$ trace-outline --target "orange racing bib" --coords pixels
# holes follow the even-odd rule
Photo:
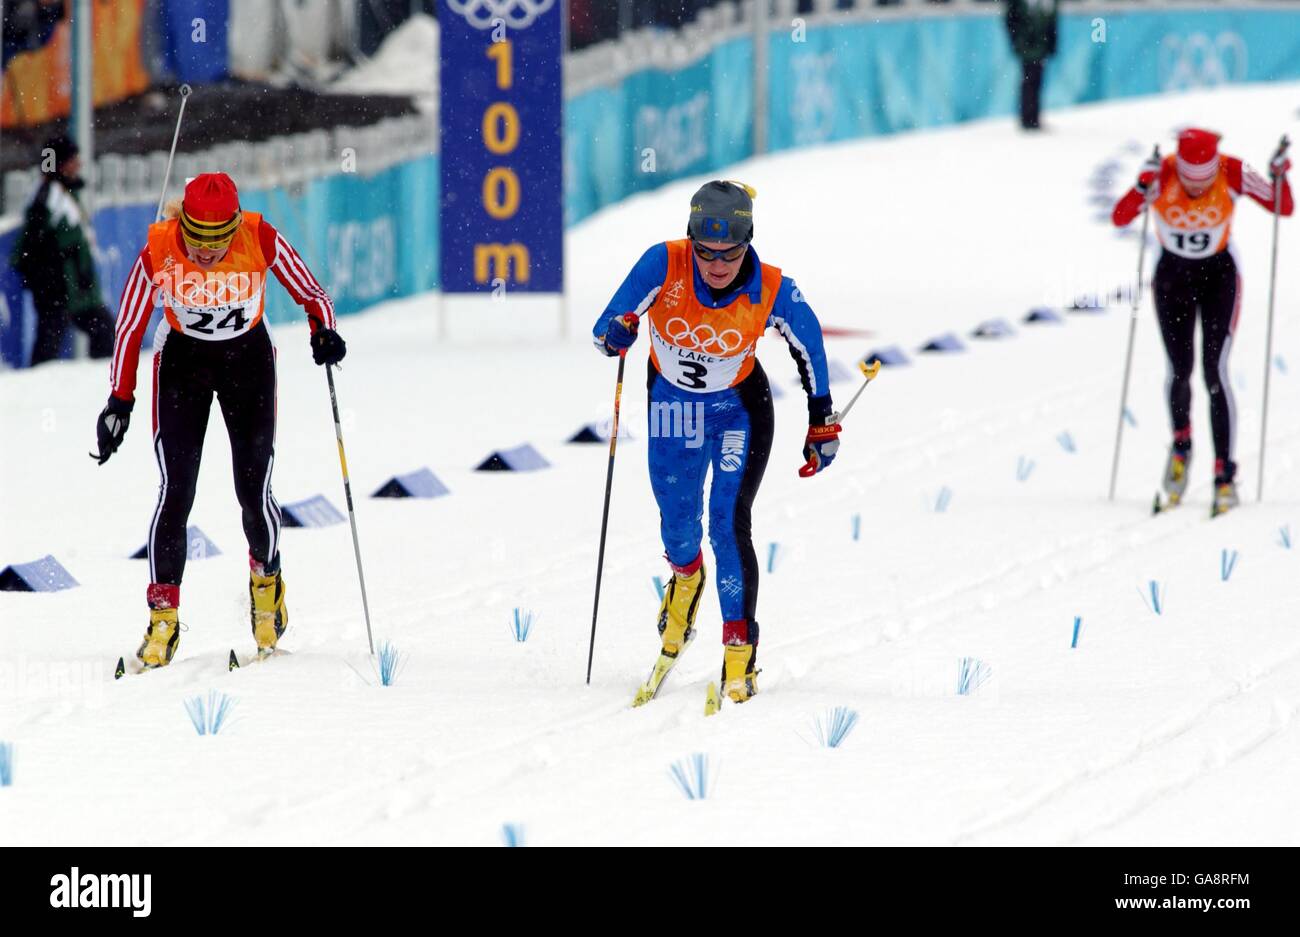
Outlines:
[[[254,212],[243,212],[241,222],[224,257],[210,268],[201,268],[189,260],[179,239],[177,218],[150,225],[147,243],[154,275],[152,279],[164,305],[164,313],[171,328],[194,338],[209,341],[226,340],[247,332],[257,325],[263,315],[268,264],[262,252],[258,235],[262,215]]]
[[[709,308],[698,301],[694,288],[694,261],[689,239],[667,241],[668,267],[664,282],[648,314],[651,340],[650,355],[658,371],[674,386],[693,392],[709,393],[737,385],[752,373],[757,341],[763,334],[781,284],[781,269],[764,264],[761,269],[761,297],[758,303],[752,302],[748,293],[742,292],[728,307]]]
[[[1207,191],[1194,200],[1187,194],[1175,173],[1166,173],[1167,179],[1153,205],[1158,237],[1163,248],[1180,257],[1198,259],[1211,256],[1227,248],[1234,208],[1234,197],[1227,181],[1227,173],[1221,155],[1218,175]],[[1172,155],[1166,159],[1174,160]]]

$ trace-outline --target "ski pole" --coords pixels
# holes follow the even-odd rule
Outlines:
[[[1108,498],[1110,502],[1114,500],[1122,440],[1124,421],[1124,414],[1127,407],[1127,399],[1137,320],[1140,306],[1143,283],[1143,276],[1149,219],[1149,203],[1144,196],[1142,231],[1139,250],[1137,283],[1133,294],[1130,323],[1114,452]],[[1152,160],[1160,161],[1159,149],[1158,145],[1153,148]]]
[[[610,445],[598,555],[598,562],[593,605],[593,612],[586,680],[589,686],[594,652],[594,646],[607,531],[619,422],[621,396],[626,356],[626,348],[619,355],[610,438]]]
[[[1257,488],[1257,501],[1263,501],[1263,491],[1268,407],[1272,357],[1272,342],[1277,270],[1279,227],[1281,208],[1283,174],[1278,172],[1273,181],[1273,227],[1272,250],[1267,322],[1264,386],[1262,407],[1259,466]],[[1291,141],[1283,134],[1273,162],[1284,157]]]
[[[191,87],[187,84],[182,84],[179,89],[181,97],[181,103],[175,127],[173,138],[166,168],[155,219],[157,221],[162,219],[164,204],[171,171],[187,100],[192,91]]]
[[[865,361],[859,362],[859,368],[866,379],[842,411],[835,415],[834,423],[842,423],[867,386],[879,373],[882,363],[878,359],[869,364]]]
[[[882,363],[877,359],[869,364],[864,361],[859,362],[859,367],[865,378],[863,383],[842,411],[832,415],[831,422],[837,424],[842,422],[868,385],[879,373]],[[811,477],[817,473],[816,461],[811,458],[798,471],[799,476],[804,478]]]
[[[373,657],[374,650],[367,596],[352,495],[344,448],[338,404],[332,370],[332,365],[326,363],[326,369],[340,462],[347,506],[350,523],[367,631],[370,653]]]

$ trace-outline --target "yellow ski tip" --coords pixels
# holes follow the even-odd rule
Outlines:
[[[655,694],[653,689],[648,685],[642,685],[638,690],[632,703],[632,708],[637,708],[644,705],[653,699]]]
[[[721,697],[716,683],[710,682],[708,686],[704,712],[705,716],[710,716],[717,713],[721,707]]]

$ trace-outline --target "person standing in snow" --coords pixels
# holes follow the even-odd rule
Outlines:
[[[766,328],[776,328],[788,342],[808,398],[809,426],[803,449],[805,476],[828,468],[837,453],[840,426],[835,422],[820,324],[797,286],[778,268],[762,263],[752,245],[754,189],[733,181],[711,181],[693,195],[686,238],[655,244],[641,256],[593,327],[595,346],[606,355],[619,356],[635,341],[643,317],[649,327],[649,472],[661,519],[661,536],[673,575],[665,589],[658,618],[662,647],[660,662],[635,703],[647,702],[695,634],[694,623],[706,577],[702,549],[705,474],[712,471],[709,501],[709,536],[717,565],[717,588],[723,619],[722,693],[740,703],[756,693],[758,563],[751,537],[751,508],[767,465],[775,419],[768,380],[754,352]]]
[[[1005,17],[1005,23],[1012,48],[1021,63],[1020,106],[1020,119],[1022,128],[1028,130],[1040,130],[1040,96],[1045,63],[1056,51],[1058,30],[1059,0],[1008,0]]]
[[[187,183],[182,201],[168,206],[167,219],[149,226],[147,242],[129,273],[120,304],[110,378],[111,392],[97,425],[100,465],[121,445],[132,411],[140,346],[156,301],[162,303],[165,316],[154,341],[152,413],[154,449],[161,476],[160,492],[148,539],[150,624],[136,655],[147,669],[171,662],[179,641],[179,590],[187,555],[186,526],[194,496],[212,398],[215,394],[230,438],[236,493],[249,546],[251,626],[260,655],[271,653],[288,624],[279,545],[281,514],[271,489],[276,423],[276,350],[264,317],[266,274],[271,271],[307,314],[315,363],[336,364],[347,350],[337,331],[332,301],[289,242],[257,213],[240,210],[235,183],[224,173],[203,173]]]
[[[1154,301],[1168,363],[1167,389],[1173,436],[1162,485],[1171,505],[1179,503],[1187,486],[1192,443],[1190,382],[1195,358],[1194,335],[1198,311],[1202,330],[1202,372],[1209,398],[1215,460],[1213,516],[1239,504],[1233,456],[1237,412],[1228,373],[1228,359],[1241,307],[1242,283],[1230,235],[1236,199],[1243,193],[1270,211],[1287,217],[1293,212],[1293,197],[1286,176],[1290,163],[1282,154],[1270,162],[1270,178],[1281,183],[1280,205],[1274,205],[1274,186],[1241,160],[1218,152],[1219,134],[1192,127],[1179,133],[1176,154],[1147,161],[1141,168],[1137,183],[1115,206],[1112,219],[1116,226],[1128,226],[1148,204],[1152,210],[1161,250],[1153,278]]]
[[[113,348],[113,320],[104,303],[94,262],[90,221],[77,193],[84,188],[79,147],[67,136],[55,136],[44,145],[40,162],[42,178],[25,210],[23,227],[12,251],[11,263],[32,295],[37,317],[35,338],[30,362],[32,366],[58,358],[70,322],[88,335],[90,358],[107,358]]]

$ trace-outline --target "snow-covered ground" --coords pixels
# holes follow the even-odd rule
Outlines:
[[[7,843],[497,843],[503,823],[522,824],[527,844],[912,843],[1300,843],[1300,640],[1295,551],[1278,544],[1283,524],[1300,536],[1300,295],[1294,222],[1284,223],[1275,349],[1293,369],[1273,373],[1266,502],[1255,504],[1270,220],[1244,202],[1233,230],[1244,264],[1245,304],[1233,361],[1245,506],[1209,521],[1210,449],[1203,387],[1195,386],[1197,445],[1188,507],[1154,519],[1148,513],[1167,443],[1162,355],[1148,302],[1141,316],[1118,499],[1105,501],[1129,312],[1070,315],[1064,325],[1021,326],[1026,310],[1132,282],[1138,243],[1097,222],[1090,178],[1113,160],[1117,195],[1152,144],[1186,121],[1223,130],[1225,149],[1263,165],[1280,132],[1294,132],[1300,85],[1242,88],[1051,113],[1049,133],[1026,139],[1003,121],[775,156],[726,171],[757,186],[757,248],[796,278],[826,326],[873,330],[871,339],[830,338],[829,354],[847,366],[875,345],[915,346],[939,333],[1006,316],[1019,334],[885,370],[847,421],[838,462],[812,481],[796,477],[806,414],[783,343],[769,335],[761,357],[781,388],[775,448],[753,521],[760,556],[779,543],[775,571],[761,580],[761,695],[706,721],[703,689],[720,667],[719,610],[711,586],[699,617],[701,635],[655,703],[635,711],[627,705],[656,654],[654,575],[665,574],[645,465],[644,341],[631,353],[624,413],[637,438],[620,445],[592,686],[583,685],[606,449],[562,444],[583,423],[608,417],[614,366],[589,348],[588,324],[647,244],[681,234],[693,179],[608,209],[569,233],[571,336],[565,343],[437,344],[432,297],[389,304],[341,323],[351,351],[338,380],[353,483],[363,496],[391,475],[428,464],[453,491],[436,501],[358,500],[375,638],[393,641],[406,662],[394,687],[378,687],[369,660],[347,524],[283,534],[290,625],[280,659],[227,674],[229,648],[248,652],[247,575],[224,426],[213,416],[193,519],[224,552],[189,566],[181,597],[185,631],[173,666],[114,683],[112,663],[135,649],[145,625],[145,564],[124,558],[143,543],[157,488],[143,404],[121,452],[101,469],[87,458],[108,369],[81,361],[7,375],[0,382],[0,561],[56,555],[82,584],[58,594],[0,594],[0,739],[15,745],[14,786],[0,790],[0,841]],[[277,497],[287,503],[320,492],[343,506],[324,374],[310,363],[305,327],[281,327]],[[238,698],[233,721],[218,737],[197,737],[182,701],[215,688]],[[529,475],[472,472],[489,450],[532,441],[553,466]],[[708,754],[715,781],[708,800],[688,803],[669,780],[668,765],[695,752]],[[838,751],[816,746],[812,719],[835,705],[854,708],[861,720]],[[982,659],[993,676],[974,696],[954,692],[961,657]],[[540,616],[529,641],[516,644],[507,627],[515,606]],[[1163,615],[1152,614],[1138,591],[1154,579],[1166,589]],[[1221,550],[1241,553],[1231,579],[1220,581]],[[1016,480],[1021,456],[1035,464],[1027,480]]]

